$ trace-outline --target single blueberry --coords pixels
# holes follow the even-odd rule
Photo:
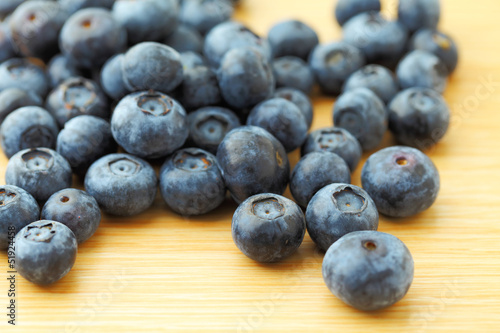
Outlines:
[[[311,93],[314,83],[314,75],[306,62],[299,58],[291,56],[286,56],[273,60],[272,65],[273,73],[276,80],[276,84],[277,88],[285,87],[289,87],[297,89],[307,94]]]
[[[441,10],[440,5],[440,0],[399,0],[398,13],[398,19],[400,23],[407,27],[410,32],[414,32],[421,28],[425,28],[436,29],[440,19]]]
[[[313,108],[312,103],[308,96],[301,91],[294,88],[284,87],[276,90],[272,98],[282,98],[287,100],[295,104],[299,108],[306,120],[308,128],[310,128],[312,124],[313,116]]]
[[[82,9],[94,7],[100,7],[104,8],[111,9],[115,1],[116,0],[58,0],[61,6],[70,14],[72,14]]]
[[[47,74],[49,78],[50,84],[52,88],[55,88],[66,80],[73,77],[80,77],[84,76],[84,72],[79,68],[74,61],[63,55],[60,54],[53,57],[49,63],[47,67]]]
[[[183,0],[182,3],[179,18],[182,23],[195,29],[201,34],[204,35],[210,31],[213,27],[230,19],[234,10],[233,5],[230,0]]]
[[[430,29],[421,29],[414,34],[410,42],[410,49],[413,50],[417,49],[429,52],[434,54],[441,59],[450,74],[454,72],[458,64],[458,50],[455,42],[450,36],[438,31]]]
[[[396,77],[393,72],[383,66],[372,64],[373,65],[368,65],[353,73],[344,84],[342,91],[344,92],[359,88],[367,88],[373,91],[379,98],[383,100],[385,104],[388,104],[399,91],[399,86]]]
[[[50,84],[47,76],[44,70],[36,60],[27,58],[12,58],[0,64],[0,91],[10,88],[18,88],[38,95],[43,98],[46,96],[50,88]]]
[[[43,102],[42,98],[38,95],[32,92],[31,92],[17,88],[9,88],[0,92],[0,124],[4,121],[5,117],[6,117],[12,112],[22,107],[27,106],[42,106]]]
[[[182,83],[175,92],[175,94],[178,98],[182,106],[188,111],[195,110],[202,107],[221,104],[222,100],[220,89],[219,87],[216,73],[210,68],[206,66],[197,66],[193,68],[184,69],[183,76],[183,81]]]
[[[293,56],[306,60],[311,52],[319,43],[319,39],[315,31],[305,23],[298,20],[287,20],[276,23],[270,30],[268,34],[268,38],[274,57]]]
[[[195,29],[189,26],[181,24],[165,39],[164,39],[163,43],[171,47],[180,53],[185,52],[191,52],[202,53],[204,40],[201,34]]]
[[[201,54],[190,51],[186,51],[188,52],[184,52],[180,53],[181,57],[181,62],[184,70],[186,70],[199,66],[207,66],[207,62],[206,60]]]
[[[101,70],[100,77],[100,83],[104,92],[111,98],[115,100],[119,100],[125,96],[129,93],[129,91],[125,84],[123,76],[122,67],[122,63],[124,58],[124,54],[117,54],[109,59],[103,66]]]
[[[373,11],[378,12],[381,10],[381,5],[380,0],[340,0],[336,3],[335,10],[335,17],[337,21],[341,26],[345,24],[348,20],[357,15],[361,13]]]
[[[447,79],[449,74],[447,69],[443,62],[435,54],[420,50],[416,50],[409,53],[402,59],[397,68],[396,72],[400,87],[406,89],[416,87],[420,87],[433,89],[440,93],[443,93],[447,84]]]

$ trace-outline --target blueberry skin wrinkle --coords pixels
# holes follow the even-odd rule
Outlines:
[[[15,237],[15,253],[16,269],[19,274],[31,282],[38,285],[49,285],[55,283],[68,274],[75,262],[78,248],[76,237],[70,229],[61,223],[53,221],[41,220],[30,224],[22,229]]]
[[[260,127],[250,126],[243,126],[233,130],[227,134],[219,146],[216,156],[222,170],[225,183],[233,198],[238,203],[240,203],[249,197],[256,194],[263,193],[271,193],[282,194],[285,190],[289,181],[290,171],[290,166],[287,154],[281,143],[268,132]]]
[[[372,11],[379,12],[381,8],[380,0],[339,0],[336,4],[334,14],[338,22],[341,26],[345,24],[348,20],[357,15],[361,13],[366,12]]]
[[[35,199],[26,191],[19,187],[10,185],[0,186],[0,250],[4,250],[8,248],[9,242],[9,234],[14,232],[14,235],[27,225],[39,219],[40,213],[40,209]],[[15,230],[11,230],[12,226]]]
[[[277,58],[285,56],[295,56],[306,61],[310,53],[319,43],[319,39],[315,31],[305,23],[298,20],[287,20],[276,23],[269,31],[268,38],[274,57]]]
[[[160,174],[160,189],[163,199],[172,210],[179,214],[187,216],[206,214],[216,208],[225,200],[226,189],[220,168],[215,156],[203,150],[195,148],[188,148],[179,150],[166,160],[161,169]]]
[[[416,50],[407,54],[401,61],[396,69],[396,73],[401,89],[406,89],[416,87],[428,88],[433,89],[440,93],[444,92],[447,86],[448,70],[440,58],[433,54],[422,50]]]
[[[379,216],[375,204],[368,194],[362,189],[356,186],[347,184],[332,184],[323,188],[315,194],[307,206],[306,217],[307,230],[311,238],[321,250],[325,251],[343,236],[351,232],[365,230],[377,230],[379,221]]]
[[[439,0],[400,0],[398,8],[398,21],[405,26],[410,32],[414,32],[421,28],[425,28],[436,29],[439,22],[441,13],[440,2]]]
[[[347,304],[363,311],[373,311],[385,308],[392,305],[402,299],[409,289],[413,280],[414,270],[414,264],[412,256],[405,244],[393,235],[375,231],[357,231],[344,236],[330,247],[323,260],[322,273],[325,283],[331,292]]]
[[[459,58],[457,45],[452,38],[448,35],[438,31],[430,29],[421,29],[415,33],[410,41],[409,49],[412,50],[418,49],[432,53],[439,57],[446,67],[449,73],[452,74],[457,67]]]
[[[251,197],[246,200],[238,207],[233,216],[232,223],[232,233],[233,239],[236,245],[245,255],[254,260],[267,263],[280,261],[292,255],[300,246],[303,240],[305,233],[305,220],[303,212],[297,204],[287,198],[274,194],[265,193],[256,195]]]
[[[363,188],[368,192],[376,204],[380,213],[392,217],[406,217],[415,215],[429,208],[437,198],[440,186],[440,180],[438,171],[432,161],[422,152],[414,148],[399,146],[382,149],[369,157],[362,170],[361,179]]]

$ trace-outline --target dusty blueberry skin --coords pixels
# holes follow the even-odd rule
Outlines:
[[[41,219],[60,222],[72,230],[77,240],[78,244],[85,242],[95,233],[99,226],[101,219],[101,214],[98,203],[92,196],[81,190],[68,188],[54,193],[47,201],[43,207],[41,213]]]
[[[75,62],[62,54],[58,54],[52,58],[47,67],[47,74],[49,78],[50,84],[52,88],[55,88],[66,80],[73,77],[80,77],[84,76],[84,72],[78,68]]]
[[[31,92],[36,94],[43,98],[46,96],[50,88],[49,80],[43,68],[39,66],[31,60],[26,58],[12,58],[0,64],[0,91],[10,88],[17,88]]]
[[[206,151],[196,148],[188,148],[179,150],[166,160],[161,169],[160,174],[160,191],[164,200],[171,209],[177,213],[186,216],[200,215],[205,214],[217,208],[225,200],[226,189],[220,168],[215,156]]]
[[[289,20],[276,23],[270,30],[268,34],[268,38],[274,57],[277,58],[285,56],[294,56],[306,60],[313,49],[318,45],[319,41],[317,34],[312,28],[303,22],[296,20]]]
[[[184,69],[184,74],[183,82],[175,92],[175,96],[178,97],[179,101],[188,112],[202,107],[221,104],[222,98],[216,74],[212,69],[206,66],[197,66],[189,69]]]
[[[108,96],[114,100],[118,100],[122,98],[127,95],[129,91],[126,86],[123,78],[122,67],[122,63],[124,58],[124,54],[117,54],[108,60],[103,66],[101,70],[100,76],[100,80],[101,86],[103,90]]]
[[[63,224],[54,221],[42,220],[30,224],[23,228],[15,237],[15,257],[16,269],[19,274],[32,283],[39,285],[49,285],[58,281],[69,273],[76,260],[78,244],[75,236],[71,230]]]
[[[131,91],[149,90],[150,89],[167,93],[173,90],[180,85],[183,79],[183,69],[179,53],[170,47],[156,42],[144,42],[134,46],[127,51],[122,62],[122,69],[124,81],[127,88]]]
[[[459,58],[457,46],[453,39],[448,35],[438,31],[430,29],[421,29],[414,34],[410,42],[409,50],[413,50],[417,49],[429,52],[434,54],[441,59],[450,74],[454,72],[458,64],[458,60]]]
[[[285,190],[288,184],[290,173],[290,166],[287,154],[284,148],[280,142],[265,130],[259,127],[251,126],[243,126],[233,130],[227,134],[219,146],[217,152],[217,159],[220,165],[226,185],[234,200],[239,203],[253,195],[261,193],[271,193],[282,194]]]
[[[43,102],[41,97],[34,93],[17,88],[9,88],[0,92],[0,125],[8,115],[14,111],[22,107],[27,106],[42,106]]]
[[[190,51],[188,51],[180,53],[181,58],[181,62],[183,66],[184,70],[186,70],[199,66],[207,66],[207,62],[206,60],[201,54]]]
[[[203,52],[210,66],[218,69],[222,60],[228,51],[236,48],[251,47],[259,53],[267,60],[271,62],[272,55],[271,46],[267,40],[257,35],[251,30],[242,24],[234,21],[230,21],[219,24],[215,27],[206,35]]]
[[[205,107],[188,114],[187,119],[189,130],[189,134],[188,143],[205,150],[215,155],[218,147],[227,133],[236,128],[241,126],[240,120],[235,113],[228,109],[220,107]]]
[[[300,246],[303,240],[306,228],[304,214],[298,205],[292,201],[282,196],[270,193],[256,195],[249,198],[239,205],[233,216],[232,223],[232,236],[235,243],[242,253],[255,261],[267,263],[281,261],[292,255]]]
[[[128,0],[116,0],[112,8],[112,14],[115,20],[127,29],[128,42],[131,45],[146,41],[159,41],[165,38],[174,31],[178,23],[178,13],[179,9],[177,0],[144,0],[140,1]]]
[[[234,49],[226,53],[217,74],[221,93],[225,101],[232,107],[239,109],[250,108],[274,94],[275,82],[271,67],[268,61],[252,48],[240,48]],[[247,74],[252,72],[252,76]]]
[[[0,63],[5,61],[15,56],[15,52],[10,39],[10,31],[6,22],[2,22],[1,24],[0,22]]]
[[[119,145],[123,147],[127,152],[143,158],[157,158],[165,156],[173,152],[182,146],[188,137],[188,128],[186,118],[186,113],[182,106],[174,99],[162,93],[153,91],[130,94],[121,100],[116,107],[111,118],[111,129],[113,136]]]
[[[370,90],[366,88],[358,88],[346,92],[339,97],[334,105],[333,116],[335,126],[343,128],[350,132],[359,142],[364,151],[371,150],[379,146],[388,127],[387,114],[385,105],[381,99]]]
[[[111,56],[124,51],[127,45],[127,33],[125,28],[118,22],[114,19],[109,10],[101,8],[86,8],[78,11],[71,16],[65,23],[60,33],[59,44],[62,53],[74,60],[78,66],[90,69],[102,66]]]
[[[2,17],[2,18],[13,12],[19,5],[25,1],[26,0],[4,0],[0,2],[0,17]]]
[[[312,197],[321,189],[329,184],[340,183],[349,184],[351,181],[350,171],[348,165],[341,157],[334,153],[321,151],[323,152],[312,152],[302,157],[295,167],[292,173],[290,183],[290,189],[294,199],[301,207],[306,208]]]
[[[8,248],[9,242],[9,235],[14,235],[27,225],[39,219],[40,213],[40,209],[35,199],[26,191],[16,186],[4,185],[0,187],[0,250],[4,250]]]
[[[233,14],[234,10],[232,3],[228,0],[186,0],[182,2],[181,9],[179,14],[179,18],[182,23],[195,29],[201,34],[204,35],[210,31],[211,29],[219,24],[229,20]]]
[[[315,76],[316,81],[319,83],[321,89],[325,94],[332,95],[336,95],[340,94],[343,83],[352,73],[364,66],[366,61],[362,52],[357,48],[344,42],[335,42],[331,43],[318,45],[312,52],[309,58],[309,65]]]
[[[376,12],[380,12],[381,8],[380,0],[339,0],[335,7],[335,17],[337,21],[341,26],[345,24],[348,20],[357,15],[361,13],[374,11]]]
[[[62,189],[71,187],[72,181],[72,174],[70,165],[62,156],[55,151],[47,148],[35,148],[20,151],[11,157],[7,165],[5,176],[6,184],[20,187],[27,191],[40,203],[44,202],[54,193]]]
[[[357,139],[344,128],[330,127],[316,130],[310,133],[301,149],[302,156],[315,152],[329,152],[339,155],[347,164],[352,172],[354,171],[359,163],[362,155],[362,148]]]
[[[171,47],[180,53],[189,51],[198,53],[202,53],[204,40],[202,35],[195,29],[189,26],[182,24],[180,24],[169,36],[164,39],[163,43]]]
[[[64,23],[69,16],[67,12],[62,9],[59,3],[51,1],[26,1],[16,8],[9,20],[9,24],[11,35],[11,40],[22,56],[37,57],[46,60],[50,59],[58,50],[58,39],[59,33]]]
[[[307,137],[308,128],[306,120],[299,108],[293,103],[287,100],[280,98],[272,98],[257,105],[250,113],[247,119],[247,125],[256,126],[260,127],[266,130],[281,142],[287,152],[291,152],[299,147],[303,144]]]
[[[272,97],[273,98],[282,98],[287,100],[295,104],[299,108],[306,120],[308,128],[310,128],[312,124],[313,116],[313,108],[312,103],[309,97],[301,91],[294,88],[284,87],[276,90]]]
[[[157,189],[157,178],[154,170],[149,163],[144,160],[132,155],[126,154],[111,154],[103,157],[93,163],[86,174],[84,183],[87,193],[94,197],[103,211],[109,214],[120,216],[131,216],[139,214],[145,211],[152,205],[156,195]]]
[[[26,106],[18,109],[7,116],[2,124],[0,128],[1,144],[4,153],[9,158],[18,152],[25,149],[39,147],[54,148],[59,130],[56,122],[50,113],[41,107],[35,106]]]
[[[104,8],[111,9],[115,1],[116,0],[58,0],[60,4],[69,14],[73,14],[79,10],[86,8],[95,7],[100,7]]]
[[[379,215],[374,202],[364,190],[356,186],[347,184],[330,184],[318,191],[312,198],[307,206],[306,217],[307,230],[311,238],[322,251],[327,251],[329,247],[346,234],[357,231],[366,230],[377,230],[379,221]]]
[[[343,38],[345,42],[349,43],[358,48],[363,52],[368,63],[377,63],[393,69],[403,55],[405,51],[406,44],[408,39],[408,32],[405,27],[396,21],[389,21],[377,12],[368,12],[357,15],[343,25]]]
[[[112,136],[111,127],[108,121],[94,116],[83,115],[74,118],[68,121],[57,137],[56,149],[70,164],[74,173],[83,178],[91,164],[102,156],[116,152],[118,147]]]
[[[379,98],[383,100],[385,104],[388,104],[399,91],[399,86],[395,75],[388,69],[379,65],[371,64],[373,65],[368,65],[353,73],[344,84],[342,91],[344,92],[359,88],[367,88],[373,91]]]
[[[363,187],[370,195],[376,204],[379,212],[390,217],[406,217],[415,215],[428,209],[436,201],[440,186],[440,179],[438,171],[432,161],[422,152],[414,148],[399,146],[395,146],[383,149],[369,157],[362,170],[361,178]]]
[[[420,87],[433,89],[440,93],[443,93],[447,85],[447,79],[449,74],[447,69],[443,62],[435,54],[420,50],[416,50],[409,53],[402,59],[397,68],[396,73],[401,89],[406,89],[414,87]]]
[[[110,118],[111,110],[106,96],[98,84],[91,80],[80,77],[74,77],[66,80],[54,89],[47,98],[46,103],[47,110],[51,112],[61,127],[69,120],[80,115],[91,115],[106,119]]]
[[[414,270],[414,264],[412,256],[405,244],[393,235],[375,231],[359,231],[348,234],[331,246],[324,257],[322,269],[324,281],[331,292],[347,304],[362,311],[373,311],[389,307],[403,298],[409,289],[413,280]]]
[[[314,75],[306,62],[299,58],[292,56],[286,56],[273,60],[272,65],[273,72],[276,82],[276,88],[289,87],[297,89],[307,94],[310,93],[314,84]]]
[[[446,133],[449,126],[450,118],[450,110],[444,98],[438,93],[433,90],[425,88],[410,88],[399,93],[392,101],[388,108],[389,112],[389,128],[399,142],[404,145],[418,148],[422,150],[431,146],[440,141]]]
[[[440,8],[440,0],[400,0],[398,8],[398,21],[405,26],[410,32],[414,32],[421,28],[425,28],[436,29],[440,19],[441,10]]]

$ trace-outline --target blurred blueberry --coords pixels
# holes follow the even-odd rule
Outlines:
[[[6,22],[0,22],[0,63],[14,57],[16,52],[15,51],[11,42],[10,30]]]
[[[234,10],[231,1],[227,0],[183,0],[182,3],[179,15],[180,21],[184,24],[192,27],[197,30],[200,34],[204,35],[210,31],[213,27],[230,19]]]
[[[124,57],[124,54],[117,54],[109,59],[103,66],[100,75],[100,83],[105,93],[111,98],[115,100],[119,100],[129,93],[124,81],[122,69],[122,65]]]
[[[68,12],[69,14],[73,14],[79,10],[86,8],[95,7],[100,7],[104,8],[111,9],[115,0],[58,0],[62,8]]]
[[[447,87],[448,70],[442,61],[435,54],[420,50],[416,50],[409,53],[402,59],[397,68],[396,72],[400,87],[406,89],[416,87],[420,87],[433,89],[442,94]]]
[[[66,80],[73,77],[81,77],[85,75],[82,70],[78,68],[75,62],[67,57],[61,54],[60,54],[53,57],[47,66],[47,73],[50,82],[51,88],[54,88]]]
[[[381,5],[380,0],[340,0],[336,3],[335,10],[335,16],[338,22],[341,26],[353,17],[361,13],[373,11],[379,12],[381,9]]]
[[[458,49],[453,39],[449,36],[441,32],[429,29],[421,29],[414,34],[410,42],[410,49],[413,50],[417,49],[429,52],[434,54],[441,59],[447,68],[450,74],[454,72],[458,64]]]
[[[185,70],[199,66],[207,66],[207,62],[205,58],[200,54],[191,51],[188,51],[180,53],[181,58],[181,62],[184,70]]]
[[[440,5],[440,0],[399,0],[398,13],[398,19],[410,32],[414,32],[421,28],[425,28],[436,29],[439,21],[441,12]]]
[[[274,57],[293,56],[306,60],[313,49],[318,45],[319,41],[318,37],[315,31],[305,23],[298,20],[289,20],[276,23],[270,30],[268,34],[268,38]]]
[[[195,66],[197,67],[186,69],[184,71],[184,76],[182,84],[178,88],[175,93],[182,105],[188,112],[205,106],[216,105],[220,104],[222,102],[222,98],[216,74],[211,68],[204,66]]]
[[[2,0],[0,3],[0,17],[4,18],[5,17],[12,13],[19,5],[25,1],[26,0]]]
[[[5,117],[11,113],[19,108],[26,106],[42,106],[43,102],[40,96],[34,93],[19,89],[20,88],[9,88],[0,92],[0,124],[4,121]]]
[[[300,90],[306,94],[310,93],[314,84],[314,75],[306,62],[299,58],[291,56],[280,57],[272,61],[273,74],[276,80],[276,84],[277,88],[286,87],[294,88]]]
[[[26,58],[12,58],[0,64],[0,91],[10,88],[18,88],[30,92],[32,92],[44,98],[47,94],[50,88],[49,80],[43,68],[35,60]]]
[[[388,69],[379,65],[368,65],[353,73],[344,84],[342,91],[344,92],[359,88],[367,88],[373,91],[379,98],[383,100],[387,105],[398,92],[399,88],[397,80],[394,74]]]
[[[275,98],[282,98],[287,100],[295,104],[299,108],[306,120],[308,128],[310,128],[312,124],[313,116],[313,108],[312,103],[308,96],[301,91],[294,88],[284,87],[276,90],[272,97]]]
[[[186,25],[180,24],[169,36],[164,39],[163,43],[171,47],[180,53],[185,52],[191,51],[192,52],[201,53],[203,49],[203,38],[197,30],[191,27]]]

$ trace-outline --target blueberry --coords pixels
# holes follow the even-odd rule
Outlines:
[[[39,202],[44,202],[54,193],[65,188],[71,187],[72,179],[71,167],[67,161],[58,153],[48,148],[35,148],[20,151],[10,158],[5,173],[5,180],[8,185],[14,185],[22,188],[27,191]]]
[[[348,165],[351,171],[355,170],[362,156],[362,148],[358,141],[353,135],[343,128],[330,127],[328,128],[324,128],[311,132],[302,147],[301,152],[302,156],[314,152],[322,152],[322,151],[334,153],[341,157]]]
[[[293,103],[282,98],[272,98],[257,105],[250,113],[247,119],[247,125],[262,127],[266,130],[282,143],[287,152],[291,152],[303,144],[307,136],[308,126],[305,118],[298,107]]]
[[[88,68],[98,68],[104,64],[106,60],[115,54],[123,52],[127,45],[127,33],[125,28],[118,22],[114,19],[109,10],[101,8],[86,8],[78,11],[69,18],[65,23],[61,31],[59,39],[59,46],[63,54],[71,58],[76,62],[78,66]]]
[[[84,72],[79,68],[77,66],[75,62],[67,57],[61,54],[60,54],[53,57],[49,63],[47,67],[47,75],[48,75],[51,87],[54,88],[68,79],[74,77],[79,77],[84,76]]]
[[[270,193],[266,193],[253,196],[244,201],[237,209],[233,216],[232,223],[232,233],[233,239],[236,245],[245,255],[254,260],[261,262],[276,262],[284,259],[292,255],[300,246],[303,240],[305,232],[305,220],[303,212],[297,204],[290,200],[282,196]]]
[[[77,240],[78,244],[85,242],[95,233],[99,226],[101,219],[101,213],[97,201],[91,196],[82,190],[68,188],[54,193],[47,201],[43,207],[41,213],[41,219],[60,222],[72,230]]]
[[[364,230],[377,230],[379,221],[379,216],[375,204],[368,194],[362,189],[356,186],[347,184],[331,184],[318,191],[312,198],[307,206],[306,217],[307,230],[312,240],[317,244],[319,248],[325,251],[333,244],[343,236],[352,232]]]
[[[0,250],[3,250],[7,249],[10,242],[9,237],[13,234],[15,234],[27,225],[39,219],[40,209],[35,199],[26,191],[16,186],[6,185],[0,187]]]
[[[306,207],[313,196],[321,189],[329,184],[338,183],[350,183],[351,179],[349,167],[346,163],[339,155],[329,152],[312,152],[304,156],[296,165],[292,173],[290,181],[290,190],[296,202],[302,207]]]
[[[256,194],[263,193],[271,193],[282,194],[285,190],[289,181],[290,167],[287,154],[284,148],[280,142],[265,130],[259,127],[251,126],[243,126],[233,130],[227,134],[219,146],[217,153],[217,159],[221,167],[226,185],[235,201],[240,203],[249,197]]]
[[[365,151],[376,148],[380,144],[387,129],[387,115],[386,108],[381,99],[370,90],[366,88],[358,88],[346,92],[339,97],[334,106],[333,116],[335,126],[343,128],[350,132],[359,142]]]
[[[116,0],[58,0],[60,4],[69,14],[73,14],[79,10],[92,7],[100,7],[104,8],[111,9],[115,1]]]
[[[5,154],[9,158],[18,152],[25,149],[39,147],[54,148],[59,130],[56,122],[49,112],[42,108],[37,106],[26,106],[18,109],[7,116],[0,127],[1,143],[2,148]]]
[[[145,211],[152,205],[156,195],[157,189],[157,178],[154,170],[149,163],[135,156],[126,154],[111,154],[103,157],[93,163],[86,174],[84,183],[86,191],[95,198],[104,212],[114,215],[121,216],[133,216]]]
[[[23,228],[15,237],[15,257],[16,269],[19,274],[32,283],[40,285],[47,285],[55,283],[68,274],[76,261],[77,249],[77,241],[75,236],[71,230],[63,224],[53,221],[41,220],[30,224]]]
[[[211,67],[218,68],[225,54],[232,49],[246,47],[252,47],[266,59],[270,61],[272,57],[271,47],[266,39],[262,38],[240,23],[232,21],[222,23],[213,28],[207,35],[205,39],[204,48],[203,52]]]
[[[381,10],[381,5],[380,0],[339,0],[335,7],[335,16],[338,22],[341,26],[345,24],[348,20],[357,15],[361,13],[373,11],[378,12]]]
[[[413,280],[414,270],[414,264],[412,256],[405,244],[396,237],[385,233],[374,231],[360,231],[348,234],[331,246],[324,257],[322,270],[325,283],[333,294],[349,305],[363,311],[372,311],[382,309],[392,305],[402,299],[406,294]]]
[[[32,92],[27,91],[16,88],[9,88],[0,92],[0,124],[4,121],[5,117],[11,113],[19,108],[26,106],[42,106],[43,102],[40,96]]]
[[[276,23],[270,30],[268,34],[268,39],[272,49],[274,57],[293,56],[306,60],[313,49],[318,45],[319,41],[317,34],[313,29],[303,22],[296,20],[287,20]]]
[[[367,88],[373,91],[379,98],[383,100],[385,104],[388,104],[399,91],[399,86],[395,75],[388,69],[379,65],[371,64],[373,65],[368,65],[353,73],[344,84],[342,91],[344,92],[359,88]]]
[[[276,85],[278,88],[283,87],[289,87],[297,89],[307,94],[311,93],[314,83],[314,75],[308,65],[302,59],[291,56],[286,56],[273,60],[272,65],[273,73],[276,80]]]
[[[93,116],[87,115],[83,115],[70,119],[64,126],[57,137],[57,152],[67,160],[71,166],[74,173],[83,178],[87,170],[93,162],[103,156],[117,151],[117,145],[112,136],[110,124],[106,120]]]
[[[199,66],[207,66],[207,62],[205,58],[200,54],[190,51],[186,51],[188,52],[184,52],[180,53],[181,57],[181,62],[184,70],[190,69]]]
[[[236,114],[228,109],[220,107],[205,107],[188,114],[187,119],[189,130],[189,142],[195,146],[203,149],[215,155],[218,147],[227,133],[241,125],[240,121]]]
[[[182,146],[188,137],[188,130],[185,111],[181,105],[175,100],[168,96],[159,92],[151,91],[147,92],[140,92],[129,95],[122,99],[115,108],[111,121],[111,128],[113,136],[118,143],[129,153],[145,158],[157,158],[165,156],[173,152]]]
[[[448,105],[441,95],[433,90],[425,88],[411,88],[398,93],[389,106],[389,128],[399,142],[404,145],[415,147],[420,149],[424,149],[440,141],[445,134],[448,128],[450,120],[450,111]]]
[[[58,49],[58,41],[59,33],[68,16],[67,12],[64,11],[57,2],[36,0],[38,1],[27,1],[18,6],[10,18],[9,23],[12,41],[15,46],[23,56],[38,57],[47,60],[57,53]]]
[[[365,58],[362,52],[357,48],[344,42],[333,42],[331,43],[318,45],[312,52],[309,59],[309,65],[315,76],[316,80],[319,84],[323,92],[330,95],[337,95],[341,92],[341,88],[344,82],[351,74],[365,65]]]
[[[191,27],[186,25],[180,24],[163,42],[177,51],[181,53],[190,51],[191,52],[202,53],[204,39],[197,30]]]
[[[180,102],[188,112],[202,107],[221,104],[222,99],[219,87],[216,73],[211,68],[204,66],[197,66],[189,69],[184,69],[184,76],[183,81],[176,92],[178,98]]]
[[[396,21],[388,21],[379,12],[368,12],[357,15],[343,25],[343,39],[361,50],[369,63],[376,63],[381,64],[387,67],[393,68],[403,56],[408,38],[408,33],[404,26]]]
[[[4,18],[5,17],[12,13],[19,5],[25,1],[26,0],[4,0],[0,2],[0,17]]]
[[[399,82],[399,84],[402,89],[406,89],[414,87],[420,87],[433,89],[440,93],[443,93],[447,85],[448,71],[445,65],[438,57],[431,53],[420,50],[416,50],[409,53],[402,59],[397,68],[396,72]]]
[[[36,94],[43,98],[45,97],[49,90],[49,80],[44,70],[35,60],[26,58],[12,58],[0,64],[0,91],[10,88],[19,88]]]
[[[252,48],[241,48],[231,50],[225,55],[218,72],[218,76],[219,84],[223,98],[229,105],[235,108],[240,109],[252,107],[264,100],[272,95],[274,91],[275,83],[271,67],[267,60],[259,53]]]
[[[123,60],[124,58],[124,54],[117,54],[108,60],[103,66],[101,70],[100,77],[100,81],[103,91],[111,98],[115,100],[119,100],[129,93],[128,89],[125,84],[123,76],[122,67]]]
[[[116,0],[112,9],[112,14],[116,21],[126,28],[129,44],[133,45],[145,41],[159,41],[165,38],[174,31],[178,23],[178,13],[179,9],[177,0],[144,0],[140,1],[130,0]]]
[[[425,28],[436,29],[440,18],[440,0],[400,0],[398,8],[398,19],[402,24],[406,26],[409,31],[414,32],[421,28]]]
[[[277,89],[272,97],[275,98],[282,98],[287,100],[295,104],[300,110],[303,115],[306,119],[307,125],[309,129],[312,125],[313,115],[313,108],[312,103],[308,96],[301,91],[293,88],[284,87]]]
[[[16,52],[15,51],[11,42],[10,30],[9,29],[6,22],[2,22],[1,24],[0,22],[0,63],[14,57]]]
[[[210,31],[213,27],[230,19],[234,10],[231,1],[227,0],[183,0],[179,17],[181,22],[186,25],[190,26],[197,30],[200,34],[204,35]]]
[[[414,34],[410,42],[410,49],[413,50],[417,49],[429,52],[434,54],[441,59],[450,74],[454,72],[458,64],[458,50],[454,41],[450,36],[432,29],[421,29]]]
[[[161,169],[160,174],[160,189],[163,199],[172,210],[182,215],[188,216],[205,214],[217,208],[225,199],[226,189],[219,165],[214,155],[197,148],[188,148],[179,150],[166,160]]]
[[[433,204],[437,197],[440,185],[439,173],[432,161],[422,152],[413,148],[401,146],[396,146],[383,149],[369,157],[362,170],[361,180],[363,188],[370,194],[377,206],[379,212],[390,217],[406,217],[415,215],[427,209]]]
[[[183,79],[183,69],[179,53],[173,49],[165,45],[154,42],[145,42],[136,45],[128,50],[122,62],[123,77],[127,88],[131,91],[138,91],[151,89],[167,93],[173,90],[180,85]]]
[[[68,120],[80,115],[92,115],[107,119],[110,117],[110,108],[105,94],[97,84],[91,80],[79,77],[74,77],[66,80],[54,89],[47,98],[46,103],[46,107],[54,116],[57,120],[59,125],[63,127]]]

